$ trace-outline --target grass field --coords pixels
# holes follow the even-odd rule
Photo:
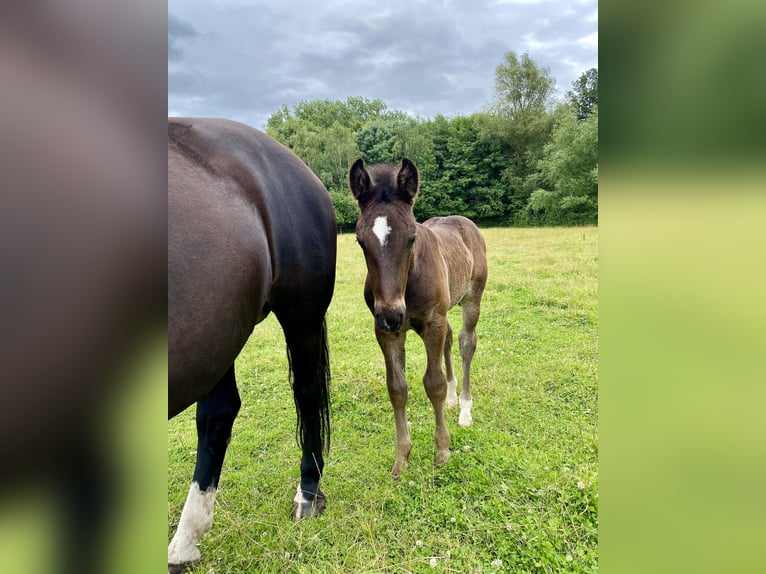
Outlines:
[[[407,341],[408,414],[413,445],[409,469],[398,482],[390,477],[395,452],[393,415],[386,390],[383,360],[373,332],[372,318],[363,302],[364,260],[352,234],[339,235],[336,290],[328,315],[332,374],[332,445],[321,484],[329,505],[320,519],[293,523],[289,516],[299,475],[299,451],[295,442],[295,413],[289,385],[283,336],[273,316],[258,326],[236,364],[242,404],[224,466],[212,529],[199,546],[203,557],[193,573],[304,572],[483,572],[597,572],[598,486],[597,382],[598,346],[598,314],[597,299],[598,231],[592,228],[484,229],[489,261],[489,279],[478,327],[479,342],[472,368],[473,427],[457,427],[458,408],[448,411],[452,458],[442,469],[434,468],[433,414],[421,382],[426,363],[422,341],[411,331]],[[168,422],[168,541],[173,535],[191,480],[195,457],[194,408]],[[462,319],[458,308],[449,314],[456,335]],[[452,352],[457,374],[461,366],[456,342]]]

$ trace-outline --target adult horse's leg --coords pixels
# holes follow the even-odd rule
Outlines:
[[[198,437],[197,458],[193,479],[187,499],[181,515],[176,533],[169,546],[168,555],[168,569],[171,574],[183,572],[189,565],[200,559],[200,553],[196,546],[203,535],[209,531],[212,525],[213,507],[225,453],[230,439],[232,426],[241,404],[236,385],[234,367],[233,363],[224,376],[210,393],[197,402],[196,421]]]
[[[457,384],[457,380],[454,374],[451,353],[453,341],[453,330],[448,320],[444,346],[444,357],[447,385],[446,408],[452,408],[458,404],[458,398],[456,392]]]
[[[57,479],[62,522],[58,566],[56,572],[62,574],[95,574],[103,571],[103,546],[106,541],[104,524],[109,510],[113,508],[115,489],[119,491],[119,482],[113,462],[102,449],[101,445],[90,439],[77,446],[70,451]]]
[[[386,371],[386,379],[389,396],[394,412],[396,435],[396,456],[392,471],[393,478],[398,478],[400,474],[408,468],[409,464],[408,460],[412,445],[407,426],[406,407],[408,396],[408,390],[405,372],[405,352],[406,330],[399,333],[390,333],[376,328],[376,337],[384,356]]]
[[[463,325],[459,337],[459,344],[463,370],[463,382],[460,397],[460,406],[459,425],[463,427],[472,425],[472,398],[470,386],[470,371],[472,360],[477,344],[476,326],[480,315],[481,289],[469,299],[464,302],[462,307],[463,315]]]
[[[325,319],[312,321],[304,317],[293,319],[277,313],[285,335],[292,378],[293,393],[298,420],[298,439],[302,448],[301,471],[301,480],[294,499],[293,516],[295,520],[319,515],[327,504],[319,485],[324,466],[323,451],[329,448],[329,394],[330,372]]]
[[[447,330],[446,323],[446,317],[437,317],[423,328],[422,337],[426,348],[427,360],[427,368],[423,379],[424,387],[433,407],[435,418],[435,431],[434,438],[437,451],[436,460],[436,465],[440,466],[447,462],[451,455],[449,450],[450,438],[445,419],[445,401],[447,394],[447,382],[441,366]]]

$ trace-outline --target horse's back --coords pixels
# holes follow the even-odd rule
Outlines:
[[[458,235],[465,245],[475,254],[486,254],[486,248],[484,239],[480,231],[474,222],[463,216],[455,215],[435,217],[427,220],[422,224],[431,229],[440,236],[448,238]]]
[[[287,300],[316,301],[316,313],[323,317],[334,286],[336,226],[331,202],[323,185],[293,153],[258,130],[228,120],[169,118],[168,135],[168,256],[169,416],[181,411],[212,388],[236,358],[256,324]]]
[[[425,221],[423,225],[430,229],[438,239],[439,246],[449,271],[451,306],[460,303],[465,295],[473,291],[483,291],[487,277],[486,245],[483,237],[477,226],[469,219],[463,216],[454,215],[442,217],[435,217]]]
[[[331,297],[334,282],[337,230],[333,206],[325,187],[315,175],[293,152],[264,133],[243,124],[227,120],[209,119],[187,120],[179,119],[176,123],[194,122],[193,126],[203,139],[209,169],[216,169],[220,175],[234,181],[259,215],[269,239],[269,250],[274,283],[269,294],[269,305],[278,305],[285,295],[312,286],[326,289],[314,295],[321,300]],[[330,283],[329,293],[326,287]]]

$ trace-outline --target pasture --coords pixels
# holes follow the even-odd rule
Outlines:
[[[295,416],[282,331],[273,315],[257,327],[237,362],[237,379],[242,402],[223,469],[212,531],[201,541],[202,560],[191,573],[332,572],[597,572],[598,484],[597,382],[598,366],[598,228],[578,228],[482,229],[487,245],[489,278],[477,329],[479,340],[472,367],[473,427],[457,427],[458,407],[447,411],[452,457],[443,468],[434,468],[433,412],[422,385],[426,354],[420,337],[410,331],[407,340],[408,417],[413,445],[409,468],[397,482],[391,478],[395,436],[392,409],[387,395],[383,359],[373,333],[373,319],[363,302],[364,258],[353,234],[339,235],[336,291],[327,316],[332,374],[332,443],[321,485],[328,505],[321,518],[294,523],[289,517],[299,474],[300,451],[295,442]],[[192,476],[196,449],[194,407],[168,422],[168,541],[175,530]],[[458,307],[449,314],[456,335],[462,320]],[[458,374],[461,365],[456,339],[452,357]]]

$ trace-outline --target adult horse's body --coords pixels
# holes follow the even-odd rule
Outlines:
[[[475,329],[479,317],[481,301],[487,278],[486,246],[478,228],[468,219],[458,216],[432,218],[422,224],[415,222],[412,207],[419,190],[419,176],[414,164],[404,157],[401,166],[378,164],[366,167],[360,158],[352,165],[349,175],[349,187],[361,210],[356,227],[357,239],[364,252],[368,271],[364,289],[365,300],[375,319],[375,334],[385,358],[387,387],[394,412],[396,428],[396,457],[392,472],[395,477],[407,468],[411,446],[405,411],[408,394],[405,373],[405,340],[407,331],[412,328],[423,338],[427,354],[427,368],[423,381],[435,414],[436,465],[440,465],[448,461],[450,436],[445,423],[444,407],[457,405],[456,385],[451,359],[452,331],[446,312],[459,303],[463,310],[463,323],[459,338],[463,369],[459,425],[471,425],[470,367],[477,341]],[[442,368],[442,356],[445,362],[446,376]]]
[[[323,449],[329,445],[329,371],[325,316],[334,288],[336,253],[336,223],[330,199],[323,185],[296,155],[261,132],[244,125],[225,120],[173,118],[168,123],[168,386],[169,419],[197,401],[198,450],[193,482],[174,537],[169,546],[169,571],[180,571],[199,558],[196,542],[211,527],[213,506],[225,451],[240,402],[235,380],[234,362],[255,326],[273,310],[282,327],[287,344],[302,453],[300,486],[295,497],[294,518],[321,513],[325,503],[318,484],[323,467]]]

